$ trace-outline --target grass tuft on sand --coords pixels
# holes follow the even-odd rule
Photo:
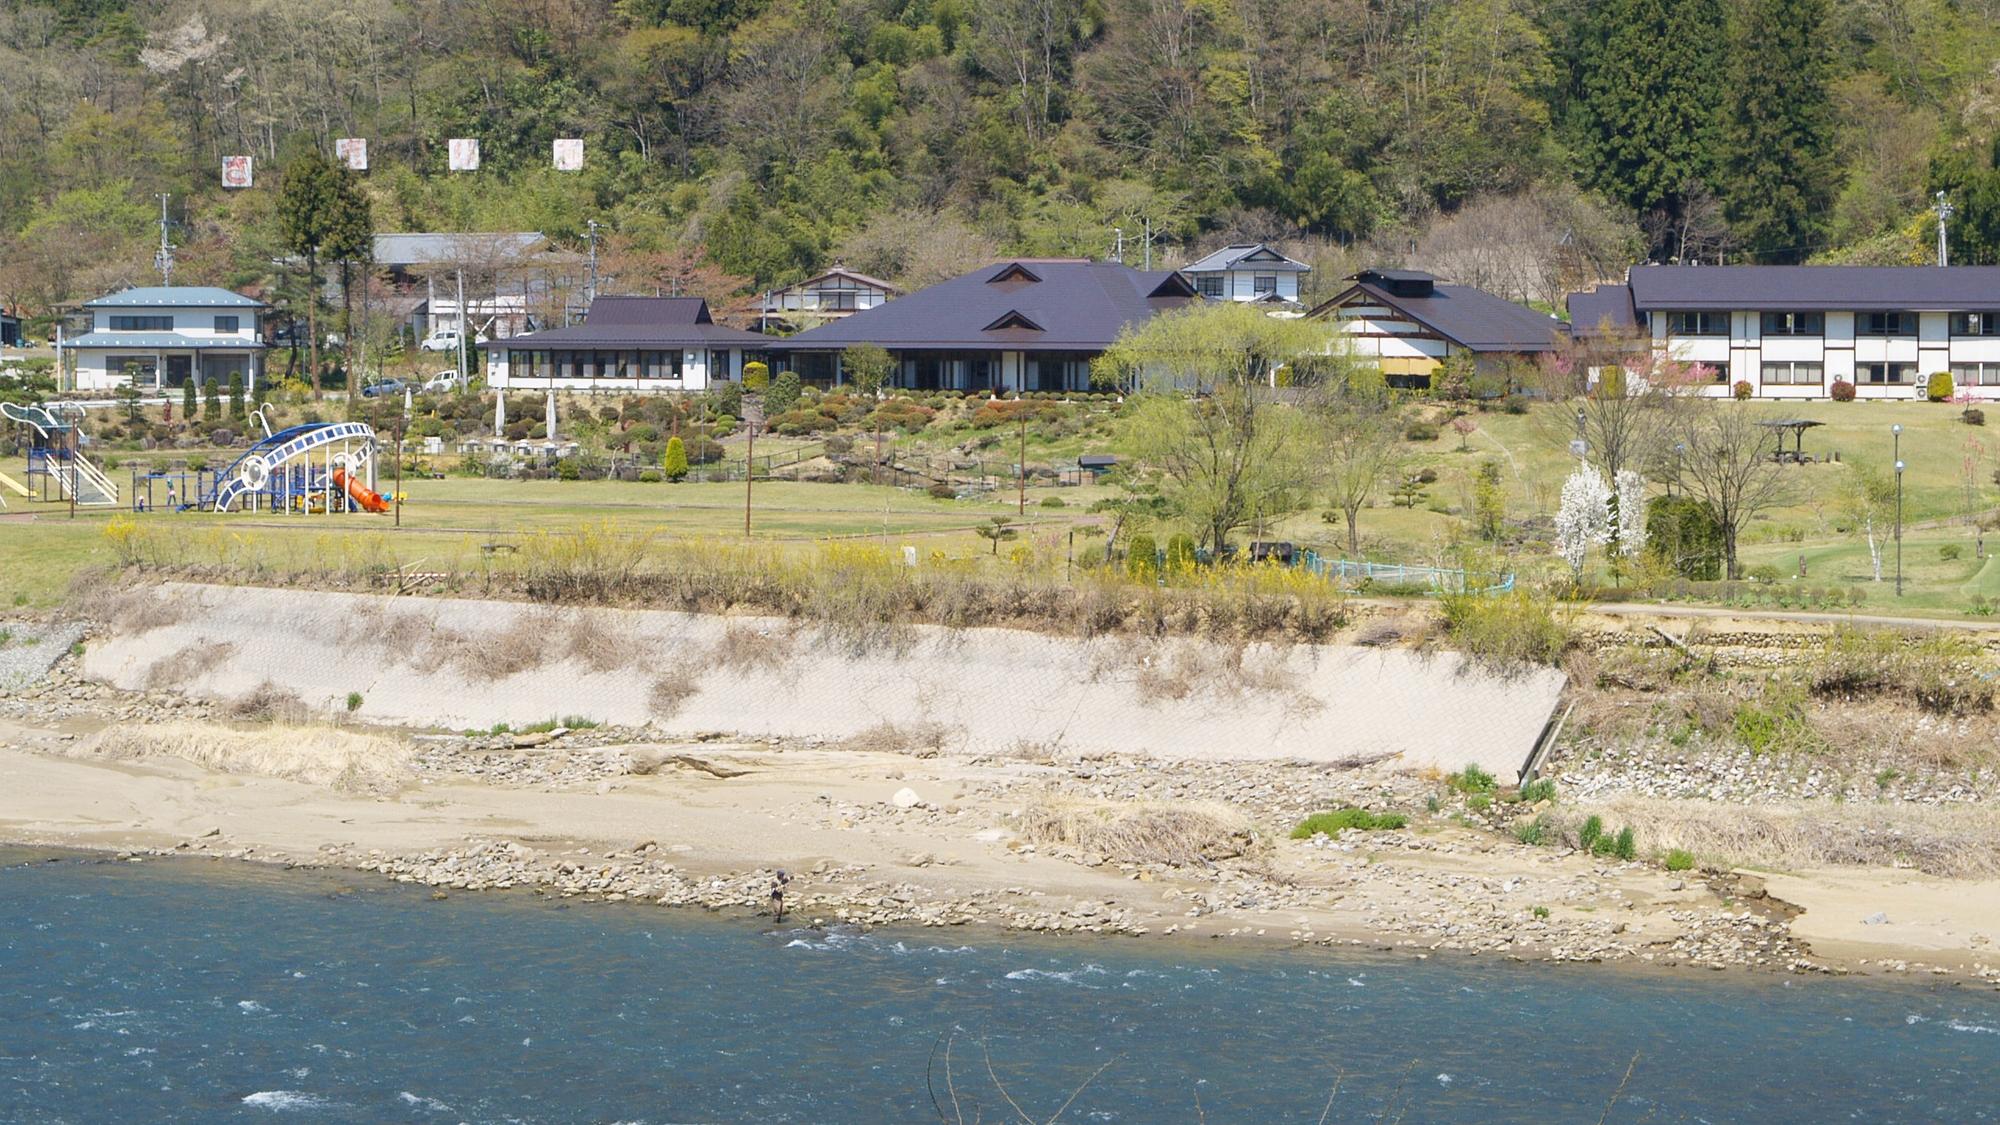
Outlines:
[[[1990,877],[2000,872],[2000,812],[1974,806],[1948,807],[1820,801],[1757,805],[1644,798],[1620,798],[1552,813],[1568,835],[1592,813],[1607,823],[1630,824],[1644,852],[1683,850],[1706,863],[1793,871],[1829,867],[1906,867],[1943,877]]]
[[[389,739],[321,726],[272,726],[244,731],[218,724],[175,722],[171,723],[115,726],[100,732],[69,750],[73,756],[118,761],[177,758],[214,770],[297,781],[350,793],[381,793],[395,790],[407,775],[410,752],[405,746]]]
[[[1110,805],[1068,801],[1051,798],[1027,806],[1017,818],[1016,827],[1022,837],[1035,844],[1060,844],[1102,854],[1117,862],[1183,865],[1243,854],[1250,846],[1250,821],[1225,805],[1201,803],[1142,803]]]

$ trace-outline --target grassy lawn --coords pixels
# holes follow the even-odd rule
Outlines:
[[[1978,532],[1964,521],[1969,473],[1974,508],[1982,513],[2000,500],[1992,480],[2000,439],[1960,420],[1961,408],[1950,403],[1729,403],[1763,418],[1822,421],[1806,434],[1805,450],[1822,458],[1837,451],[1841,462],[1787,467],[1794,486],[1787,504],[1759,516],[1743,534],[1744,566],[1768,565],[1800,585],[1864,590],[1865,612],[1957,617],[1970,610],[1973,596],[2000,601],[2000,566],[1976,556]],[[405,480],[401,530],[385,516],[282,517],[265,514],[145,514],[141,521],[184,528],[225,555],[230,542],[253,542],[271,558],[303,559],[387,547],[398,560],[447,569],[480,566],[480,545],[500,537],[612,521],[627,529],[676,536],[742,536],[745,487],[739,482],[504,481],[449,477]],[[804,544],[840,537],[872,537],[958,558],[992,554],[994,545],[970,530],[995,515],[1019,519],[1023,536],[1000,545],[1002,554],[1024,544],[1059,556],[1070,551],[1069,533],[1086,523],[1108,524],[1113,516],[1086,514],[1091,503],[1126,495],[1114,486],[1030,487],[1025,518],[1017,515],[1014,490],[940,502],[913,488],[764,481],[753,488],[752,536]],[[1453,565],[1468,541],[1472,473],[1485,461],[1501,466],[1509,518],[1548,517],[1575,462],[1567,450],[1566,407],[1549,427],[1536,414],[1474,413],[1478,429],[1463,437],[1446,426],[1435,441],[1401,444],[1410,469],[1429,467],[1438,477],[1414,509],[1391,506],[1386,490],[1361,514],[1362,556],[1382,561]],[[74,569],[113,558],[102,533],[112,514],[85,511],[72,523],[61,506],[33,504],[9,493],[12,512],[36,512],[39,520],[2,525],[0,600],[47,606],[59,601]],[[1875,584],[1866,543],[1847,528],[1840,497],[1854,465],[1887,469],[1893,462],[1895,424],[1903,425],[1905,596],[1894,596],[1894,547],[1888,526],[1880,527],[1886,581]],[[906,451],[1010,462],[1019,452],[1013,430],[983,449],[977,442],[999,431],[936,427],[916,435],[890,434],[884,440]],[[1319,505],[1255,527],[1244,538],[1285,539],[1347,556],[1344,524]],[[1126,453],[1114,424],[1108,431],[1029,437],[1028,460],[1048,462],[1087,452]],[[1498,564],[1530,577],[1554,573],[1561,565],[1545,552],[1517,550]],[[810,439],[759,439],[758,455],[814,444]],[[1076,553],[1102,548],[1102,538],[1077,538]],[[0,459],[0,470],[21,479],[22,461]],[[847,435],[864,449],[874,438],[863,433]],[[1064,500],[1060,509],[1039,506],[1050,495]],[[1162,539],[1172,528],[1149,528]]]

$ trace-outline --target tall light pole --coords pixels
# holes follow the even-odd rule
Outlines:
[[[1897,508],[1895,533],[1897,562],[1897,586],[1896,593],[1899,598],[1903,595],[1902,531],[1903,519],[1903,474],[1906,466],[1903,461],[1897,460],[1894,466],[1896,475],[1897,493]]]
[[[1933,209],[1938,221],[1938,237],[1937,264],[1941,267],[1948,266],[1947,224],[1955,211],[1943,190],[1935,194],[1935,203]]]

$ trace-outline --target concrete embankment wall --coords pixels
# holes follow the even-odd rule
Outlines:
[[[1399,753],[1406,764],[1456,770],[1471,762],[1512,780],[1549,719],[1564,679],[1545,668],[1502,679],[1471,667],[1459,656],[1372,648],[1224,643],[1201,638],[1057,637],[1010,630],[909,627],[858,634],[790,620],[166,583],[123,593],[84,658],[86,676],[127,689],[169,689],[226,701],[263,693],[295,696],[312,708],[343,710],[356,692],[360,720],[462,729],[579,716],[685,736],[713,730],[751,736],[898,739],[980,754],[1046,747],[1182,758],[1339,760]]]

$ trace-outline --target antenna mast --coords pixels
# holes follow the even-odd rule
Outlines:
[[[161,192],[157,197],[162,205],[158,224],[160,231],[160,243],[155,258],[155,267],[160,273],[163,286],[171,286],[171,274],[175,264],[169,238],[169,233],[171,221],[168,216],[168,205],[171,195]]]

